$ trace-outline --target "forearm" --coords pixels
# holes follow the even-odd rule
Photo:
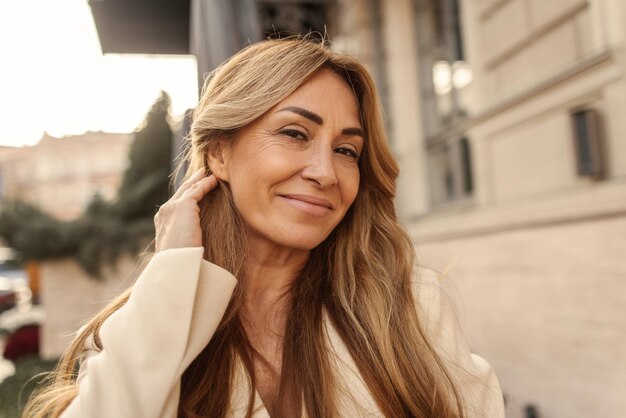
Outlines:
[[[127,303],[109,317],[101,327],[100,336],[103,348],[101,352],[91,351],[88,359],[80,366],[78,395],[62,415],[63,418],[84,417],[148,418],[176,416],[180,378],[187,367],[210,340],[222,317],[236,283],[234,277],[222,269],[202,260],[202,247],[169,250],[157,253],[137,281]]]

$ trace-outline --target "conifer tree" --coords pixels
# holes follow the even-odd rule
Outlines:
[[[72,221],[63,221],[56,219],[33,205],[22,202],[5,202],[0,215],[0,235],[18,254],[21,260],[45,260],[66,257],[74,257],[91,276],[98,277],[104,264],[112,264],[124,251],[135,255],[154,235],[153,217],[158,207],[168,199],[168,195],[172,140],[172,133],[168,121],[169,97],[163,92],[147,115],[141,129],[135,132],[129,153],[129,165],[125,173],[114,203],[106,202],[99,194],[95,194],[81,217]]]
[[[127,220],[154,216],[159,205],[163,204],[168,199],[168,192],[172,142],[172,133],[168,121],[168,110],[171,103],[167,93],[163,92],[155,103],[145,119],[143,128],[135,133],[135,138],[131,146],[129,156],[130,163],[118,192],[118,199],[115,205],[115,209],[121,218]]]

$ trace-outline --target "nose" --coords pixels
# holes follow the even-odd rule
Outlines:
[[[333,150],[329,147],[325,147],[320,145],[310,148],[306,166],[303,169],[301,173],[302,178],[317,184],[317,186],[323,189],[331,187],[337,184],[338,181],[333,159],[334,155]]]

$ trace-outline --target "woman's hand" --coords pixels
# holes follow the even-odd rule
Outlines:
[[[159,209],[154,219],[156,231],[155,250],[157,252],[173,248],[196,247],[202,246],[202,233],[200,225],[200,209],[198,205],[205,195],[215,188],[218,182],[214,175],[206,176],[204,169],[200,169],[184,182],[172,197],[163,205]]]

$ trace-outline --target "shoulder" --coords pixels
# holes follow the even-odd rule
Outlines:
[[[456,308],[456,304],[451,295],[450,290],[454,288],[452,284],[447,282],[451,279],[444,274],[428,268],[415,267],[412,281],[412,291],[419,322],[431,342],[442,357],[456,358],[467,349],[466,339],[461,325],[460,316]],[[458,296],[454,299],[459,300]]]
[[[444,274],[429,268],[418,266],[413,267],[413,273],[411,281],[412,289],[414,295],[436,296],[439,296],[436,294],[429,294],[431,293],[440,291],[442,282],[445,277]]]
[[[442,283],[445,276],[437,271],[427,268],[416,266],[413,271],[411,283],[414,300],[420,322],[432,333],[434,325],[444,316],[454,313],[453,305],[449,297],[442,287]]]
[[[418,318],[430,342],[449,372],[451,377],[462,394],[465,406],[466,415],[471,418],[486,417],[503,417],[504,413],[501,390],[496,376],[490,365],[481,357],[471,352],[459,322],[458,315],[451,297],[443,288],[448,288],[445,275],[426,268],[415,268],[413,278],[412,287]]]

